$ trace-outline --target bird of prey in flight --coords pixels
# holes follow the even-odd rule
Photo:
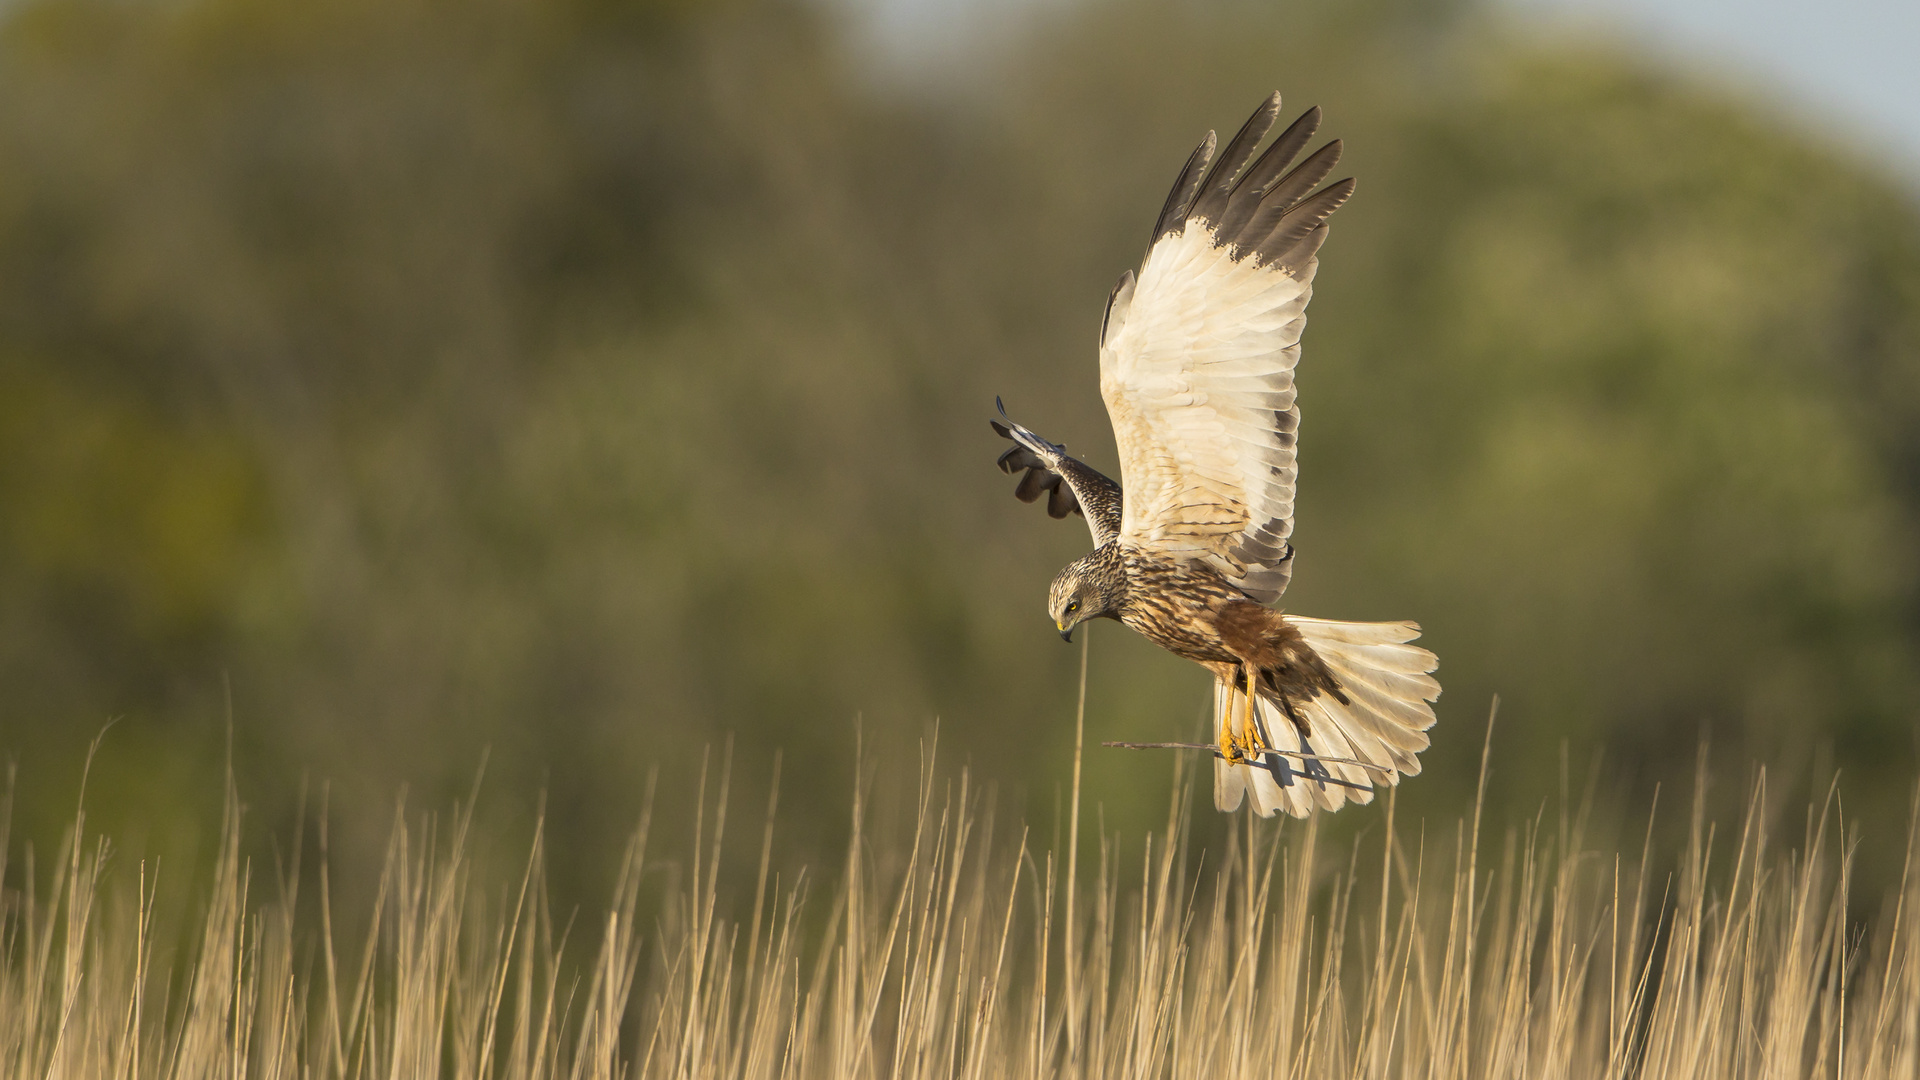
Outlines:
[[[1319,126],[1319,109],[1309,109],[1255,156],[1280,113],[1276,92],[1216,157],[1216,136],[1210,131],[1183,168],[1156,223],[1142,266],[1122,275],[1110,298],[1099,336],[1100,389],[1114,429],[1124,487],[1002,414],[993,428],[1015,443],[998,461],[1005,473],[1022,475],[1015,494],[1027,503],[1046,495],[1051,516],[1083,515],[1096,548],[1061,571],[1050,586],[1049,611],[1063,637],[1090,618],[1112,618],[1215,674],[1216,806],[1232,812],[1248,797],[1263,818],[1281,810],[1296,817],[1372,800],[1375,785],[1418,773],[1439,691],[1435,655],[1414,645],[1417,624],[1337,622],[1285,614],[1273,607],[1291,578],[1298,424],[1294,371],[1327,219],[1354,191],[1351,178],[1320,186],[1341,156],[1335,140],[1293,165]]]

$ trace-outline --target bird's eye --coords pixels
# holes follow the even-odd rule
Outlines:
[[[1080,602],[1076,600],[1069,602],[1065,610],[1067,614],[1074,614],[1080,609]]]

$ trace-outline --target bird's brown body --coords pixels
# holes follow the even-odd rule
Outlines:
[[[1255,602],[1205,564],[1170,558],[1115,542],[1117,568],[1126,576],[1125,598],[1117,611],[1117,619],[1160,647],[1205,666],[1228,688],[1247,685],[1246,671],[1251,666],[1262,694],[1278,703],[1303,735],[1312,734],[1306,721],[1292,705],[1326,692],[1345,702],[1339,686],[1317,654],[1282,613]]]

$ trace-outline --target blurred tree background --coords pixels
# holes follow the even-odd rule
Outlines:
[[[402,785],[436,799],[464,790],[490,747],[489,783],[527,804],[544,788],[560,852],[606,849],[637,815],[650,766],[670,806],[690,802],[703,749],[735,736],[736,784],[759,792],[782,750],[789,844],[803,853],[839,835],[859,736],[885,784],[909,784],[927,731],[1045,828],[1069,768],[1077,659],[1043,617],[1044,585],[1087,536],[1011,499],[986,422],[997,393],[1019,419],[1113,469],[1092,341],[1111,282],[1138,259],[1167,184],[1206,127],[1230,129],[1273,87],[1294,111],[1318,102],[1361,184],[1325,248],[1302,370],[1305,434],[1294,610],[1334,618],[1420,620],[1447,689],[1414,806],[1447,809],[1471,794],[1489,698],[1504,695],[1495,787],[1527,810],[1556,785],[1563,741],[1578,764],[1603,747],[1614,787],[1686,776],[1703,730],[1722,761],[1837,762],[1853,806],[1900,814],[1915,772],[1920,556],[1920,217],[1911,193],[1824,137],[1599,44],[1541,38],[1474,4],[1094,0],[1035,16],[949,79],[905,88],[873,75],[831,12],[767,0],[18,0],[0,14],[0,747],[19,764],[21,827],[47,838],[69,817],[88,742],[112,719],[88,802],[127,842],[189,853],[216,811],[229,722],[243,794],[270,822],[290,820],[304,782],[327,782],[341,842],[380,837]],[[1187,733],[1206,709],[1204,673],[1104,625],[1094,630],[1089,740]],[[1095,750],[1087,780],[1113,826],[1161,815],[1167,762]]]

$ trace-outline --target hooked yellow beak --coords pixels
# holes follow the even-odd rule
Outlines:
[[[1074,628],[1063,625],[1056,619],[1056,627],[1064,641],[1071,643],[1071,635]]]

